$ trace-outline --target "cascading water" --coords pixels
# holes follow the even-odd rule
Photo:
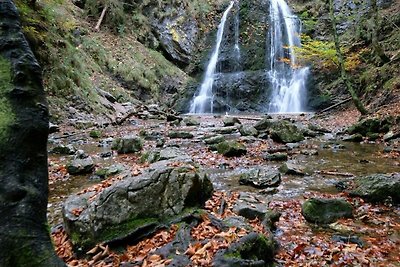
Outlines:
[[[234,4],[232,0],[230,4],[223,14],[221,21],[218,27],[216,45],[214,49],[210,60],[207,66],[205,76],[200,88],[198,95],[193,98],[190,108],[190,113],[206,113],[208,112],[213,113],[213,95],[212,88],[214,83],[214,79],[216,67],[218,61],[218,57],[221,44],[224,32],[225,24],[228,15]]]
[[[236,14],[234,23],[235,33],[234,31],[235,43],[234,47],[235,61],[235,72],[239,73],[241,70],[241,58],[240,43],[239,45],[240,39],[240,15],[239,8],[236,12]]]
[[[298,68],[295,55],[293,50],[295,46],[300,46],[300,40],[299,36],[300,30],[300,22],[298,18],[292,14],[288,5],[284,0],[270,0],[270,28],[267,41],[267,46],[269,50],[267,61],[268,76],[272,84],[272,91],[271,100],[269,106],[269,112],[278,112],[282,113],[289,112],[299,112],[303,111],[303,104],[306,93],[305,85],[309,71],[308,68]]]

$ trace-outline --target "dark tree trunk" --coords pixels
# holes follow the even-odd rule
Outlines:
[[[373,51],[375,58],[375,63],[379,66],[380,66],[390,61],[390,60],[386,55],[382,47],[379,43],[378,33],[379,21],[379,12],[377,2],[376,0],[371,0],[371,20],[370,24],[371,34],[371,39],[373,50]]]
[[[0,0],[0,266],[66,266],[56,255],[49,235],[46,216],[48,189],[47,150],[46,146],[48,130],[48,111],[42,84],[41,69],[21,31],[18,14],[12,0]]]
[[[340,71],[341,71],[341,78],[345,84],[346,87],[352,98],[353,102],[358,110],[362,115],[364,115],[368,114],[368,113],[361,101],[357,95],[348,77],[348,75],[345,68],[345,59],[343,53],[341,52],[339,38],[336,27],[336,21],[334,13],[334,7],[333,0],[328,0],[330,18],[331,22],[332,31],[334,39],[336,54],[338,58]]]

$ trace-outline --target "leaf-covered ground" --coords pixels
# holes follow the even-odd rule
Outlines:
[[[389,204],[369,204],[358,198],[353,198],[343,193],[328,194],[309,190],[293,198],[283,198],[273,199],[269,204],[270,208],[282,214],[273,233],[265,230],[260,221],[256,220],[250,222],[255,231],[273,235],[281,246],[275,258],[277,266],[385,266],[396,267],[400,266],[400,207]],[[136,244],[127,245],[124,251],[114,251],[103,244],[99,244],[82,257],[77,258],[67,235],[61,226],[55,228],[52,234],[58,255],[71,266],[168,266],[171,260],[155,253],[156,249],[161,247],[173,240],[178,229],[179,225],[173,225],[169,228],[162,230]],[[221,231],[211,223],[207,214],[211,214],[221,219],[233,214],[232,207],[239,194],[236,190],[217,190],[205,206],[206,213],[201,217],[201,222],[191,230],[192,239],[196,241],[184,252],[176,251],[177,255],[181,253],[190,256],[193,266],[210,266],[217,250],[224,249],[248,233],[244,229],[233,227],[226,231]],[[173,141],[183,143],[186,150],[198,164],[206,168],[217,168],[222,166],[229,169],[256,166],[263,164],[262,154],[266,149],[279,148],[279,145],[268,140],[258,140],[246,143],[248,152],[244,157],[229,159],[212,152],[204,146],[191,141],[181,140]],[[324,227],[306,222],[301,213],[301,204],[310,197],[344,198],[354,205],[354,218],[342,220]],[[315,122],[326,127],[335,125],[335,131],[342,128],[357,120],[358,116],[356,111],[347,111],[332,117],[321,117]],[[63,159],[52,157],[50,163],[50,184],[59,185],[72,179],[66,172]],[[114,155],[112,160],[129,166],[132,175],[138,175],[149,165],[140,163],[138,155]],[[123,178],[116,175],[76,191],[81,193],[89,191],[98,192]],[[130,127],[108,132],[106,136],[116,136],[134,132],[138,133],[142,128],[153,129],[147,121],[140,121],[141,127]],[[384,156],[398,164],[400,155],[394,154],[377,155]],[[166,125],[158,127],[161,132],[166,133],[174,127]],[[220,118],[213,118],[209,123],[219,126]],[[220,214],[221,201],[227,203],[224,212]],[[146,150],[155,146],[152,142],[146,142]],[[283,181],[289,181],[291,177],[283,177]],[[57,195],[61,200],[67,196]],[[294,153],[291,157],[296,157],[298,153]]]

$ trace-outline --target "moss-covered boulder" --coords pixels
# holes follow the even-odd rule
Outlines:
[[[247,153],[247,149],[246,148],[243,144],[236,141],[225,141],[221,143],[220,142],[217,146],[217,152],[227,157],[236,157],[244,155]]]
[[[257,128],[256,130],[253,126],[250,126],[244,125],[239,128],[240,135],[241,134],[243,136],[257,136],[258,134]]]
[[[366,118],[356,123],[347,129],[348,134],[360,134],[364,136],[365,136],[369,133],[385,133],[389,131],[391,122],[389,118]]]
[[[187,117],[185,117],[182,122],[183,122],[184,125],[189,126],[198,126],[200,125],[200,121],[195,117],[191,116]]]
[[[279,152],[277,153],[269,154],[269,153],[264,155],[263,158],[264,160],[271,161],[286,161],[288,159],[288,155],[287,153]]]
[[[272,125],[270,129],[270,135],[273,140],[277,142],[284,143],[294,143],[299,142],[304,140],[304,136],[302,131],[295,125],[292,123],[288,121],[282,120],[278,121],[275,121]]]
[[[252,186],[256,188],[261,188],[261,189],[269,187],[278,187],[281,181],[281,175],[279,172],[275,171],[269,171],[261,169],[254,169],[249,171],[245,172],[240,175],[239,183],[243,185],[248,185]]]
[[[204,142],[208,145],[212,145],[220,143],[226,141],[225,137],[222,135],[215,135],[217,136],[207,137],[208,138],[204,139]]]
[[[273,121],[271,117],[266,117],[259,121],[254,125],[254,128],[258,130],[259,131],[261,131],[269,129],[269,127],[271,127],[274,121]]]
[[[274,266],[274,256],[277,250],[278,245],[276,241],[272,237],[268,237],[262,234],[252,232],[247,235],[243,237],[237,242],[231,245],[228,249],[217,252],[213,262],[213,266],[226,267],[258,266],[268,267],[269,266]]]
[[[361,134],[357,133],[358,134],[352,134],[354,135],[347,136],[343,138],[343,141],[348,142],[359,142],[363,141],[363,136]]]
[[[305,219],[310,222],[315,223],[327,224],[332,223],[341,218],[351,218],[353,215],[353,208],[351,204],[342,199],[331,199],[311,198],[305,202],[302,206],[302,213]]]
[[[240,120],[236,117],[228,116],[224,116],[222,120],[223,123],[225,127],[232,126],[234,126],[236,124],[241,124]]]
[[[395,203],[400,203],[400,173],[391,174],[374,174],[366,176],[359,177],[355,179],[355,189],[349,193],[353,196],[358,196],[364,198],[369,201],[374,202],[382,202],[386,200],[391,199]]]
[[[288,174],[295,175],[304,176],[306,173],[305,167],[291,161],[289,161],[284,163],[279,167],[279,171],[284,174]]]
[[[92,158],[90,157],[87,157],[83,158],[76,158],[67,164],[66,167],[68,173],[74,175],[91,173],[93,171],[94,167],[94,162]]]
[[[212,184],[208,177],[195,171],[191,164],[187,164],[181,167],[170,167],[166,164],[159,164],[155,163],[148,171],[137,177],[128,176],[123,180],[114,184],[94,197],[93,193],[72,196],[64,203],[63,214],[65,228],[71,239],[75,248],[87,249],[99,242],[109,242],[126,238],[146,228],[153,228],[168,222],[173,218],[182,214],[186,210],[191,208],[202,207],[207,199],[211,196],[213,189]]]
[[[115,139],[112,146],[113,149],[117,150],[118,153],[124,153],[122,154],[131,153],[135,153],[141,151],[143,147],[143,141],[140,137],[133,135],[129,136],[123,136],[125,137]]]
[[[184,131],[171,131],[168,133],[168,137],[174,139],[179,139],[177,138],[186,139],[190,139],[194,137],[194,135],[192,133]]]

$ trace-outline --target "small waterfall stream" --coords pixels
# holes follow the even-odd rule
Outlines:
[[[240,11],[241,5],[239,1],[233,0],[224,12],[218,27],[216,41],[201,84],[191,101],[189,113],[194,114],[212,113],[216,110],[220,112],[234,112],[252,110],[275,113],[303,112],[305,108],[306,93],[306,83],[309,72],[309,68],[299,67],[294,51],[295,47],[300,46],[300,21],[297,16],[293,15],[285,0],[270,0],[262,6],[266,13],[257,21],[250,21],[255,24],[249,25],[248,18],[243,18],[243,25],[241,25],[241,14],[245,13]],[[267,28],[263,35],[258,31],[258,36],[264,36],[258,42],[258,48],[261,42],[265,44],[265,48],[260,49],[265,53],[260,54],[251,44],[253,40],[249,39],[249,35],[256,39],[255,29],[263,26]],[[241,36],[241,31],[240,27],[244,27],[245,34]],[[246,39],[241,44],[241,37]],[[254,42],[257,44],[257,38]]]
[[[305,85],[309,71],[309,68],[298,68],[294,50],[294,46],[300,46],[300,21],[291,11],[285,0],[270,0],[270,28],[267,40],[267,47],[269,47],[269,53],[267,53],[267,74],[272,84],[272,91],[271,100],[269,106],[269,112],[277,112],[281,113],[292,112],[300,112],[304,110],[304,101],[306,94],[306,90]]]
[[[207,66],[205,76],[200,88],[198,95],[193,98],[190,108],[190,113],[213,113],[213,94],[212,89],[214,81],[214,77],[220,48],[224,32],[225,24],[228,15],[234,4],[233,0],[223,14],[221,21],[218,27],[216,45],[213,51],[209,62]]]

